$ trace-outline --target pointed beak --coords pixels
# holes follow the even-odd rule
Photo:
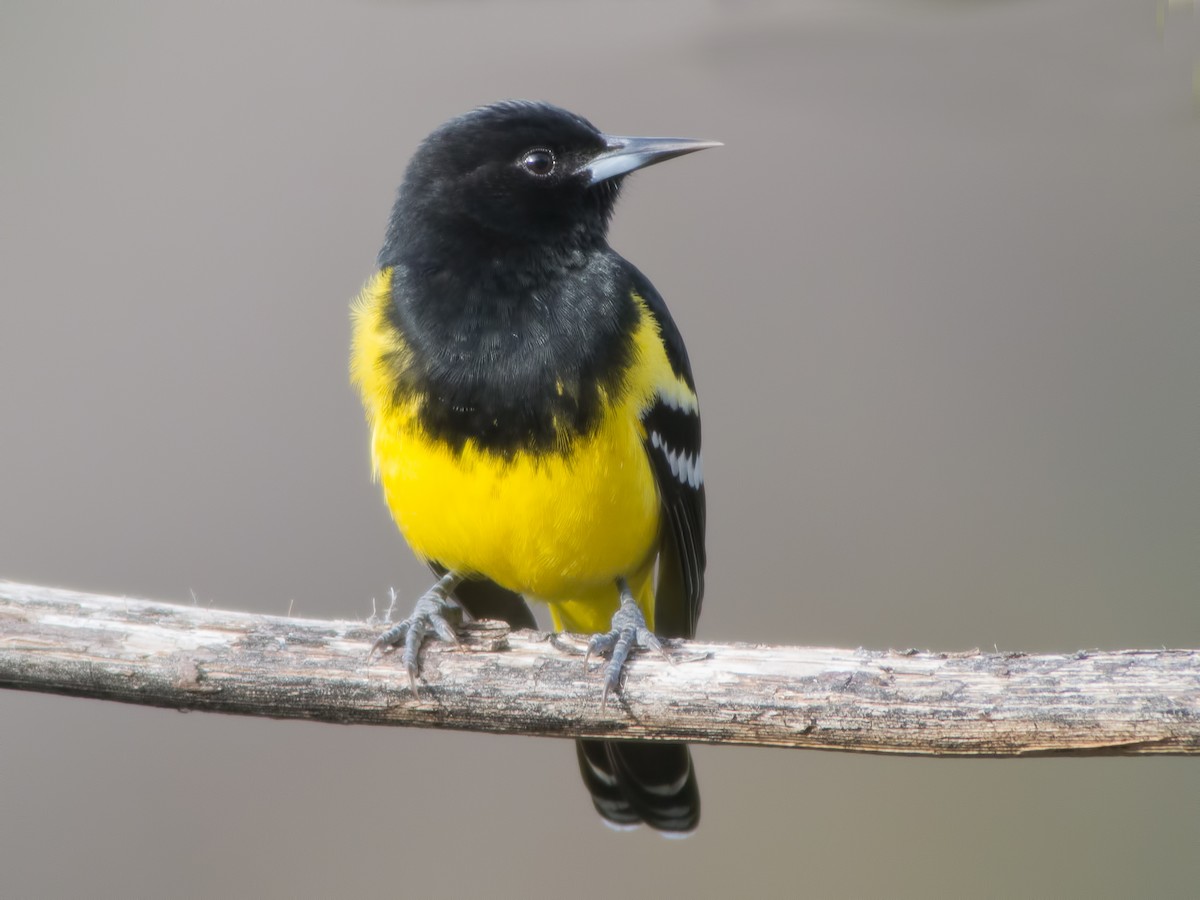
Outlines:
[[[612,178],[661,162],[696,151],[723,146],[720,142],[678,138],[611,136],[605,135],[605,149],[579,169],[579,173],[587,173],[589,185],[594,185]]]

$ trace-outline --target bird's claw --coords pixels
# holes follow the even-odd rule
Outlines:
[[[623,595],[621,605],[612,618],[612,627],[609,632],[596,634],[590,640],[584,660],[585,673],[592,654],[606,655],[610,658],[604,668],[604,683],[601,707],[603,711],[610,693],[619,693],[621,677],[627,660],[634,649],[655,650],[669,660],[660,640],[648,627],[643,614],[632,595]]]
[[[426,592],[416,603],[411,616],[387,628],[374,642],[368,654],[368,663],[376,652],[385,652],[403,646],[401,661],[407,672],[413,694],[418,695],[417,678],[420,672],[419,654],[424,643],[431,636],[456,646],[460,643],[454,629],[462,622],[462,609],[447,599],[446,592],[439,583]]]

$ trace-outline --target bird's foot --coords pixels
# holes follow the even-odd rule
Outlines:
[[[621,678],[625,664],[634,649],[655,650],[669,660],[659,639],[648,627],[644,616],[624,579],[618,579],[621,601],[620,606],[613,616],[609,632],[596,634],[590,640],[584,662],[585,670],[592,654],[608,655],[609,660],[604,669],[604,684],[601,708],[605,706],[609,693],[619,693]]]
[[[458,646],[459,642],[455,630],[462,622],[462,609],[448,597],[461,580],[460,576],[449,572],[418,599],[410,616],[388,628],[377,638],[368,654],[368,663],[377,651],[384,652],[403,646],[401,660],[408,674],[413,694],[418,695],[417,678],[420,669],[419,652],[426,639],[431,636]]]

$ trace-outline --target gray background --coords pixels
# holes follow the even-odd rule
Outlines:
[[[612,242],[650,275],[669,301],[690,347],[705,410],[711,563],[702,637],[849,646],[1049,650],[1200,645],[1200,123],[1194,85],[1200,34],[1193,9],[1153,2],[821,3],[566,2],[67,4],[5,1],[0,18],[0,577],[274,613],[362,618],[391,585],[413,598],[430,580],[402,544],[369,477],[366,428],[347,380],[348,303],[371,270],[395,186],[415,142],[451,114],[508,95],[552,99],[614,132],[716,137],[728,146],[636,175],[617,214]],[[607,831],[590,809],[568,742],[245,720],[3,692],[0,696],[0,868],[5,896],[1003,896],[1193,896],[1200,873],[1200,772],[1194,759],[943,761],[741,749],[696,749],[705,806],[701,832],[684,842]]]

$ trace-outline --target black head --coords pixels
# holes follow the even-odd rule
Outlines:
[[[413,156],[397,199],[379,262],[392,265],[412,255],[425,256],[480,247],[584,246],[603,242],[623,176],[635,169],[716,144],[694,140],[615,137],[602,133],[586,119],[550,104],[525,101],[506,101],[473,110],[442,125],[424,141]]]

